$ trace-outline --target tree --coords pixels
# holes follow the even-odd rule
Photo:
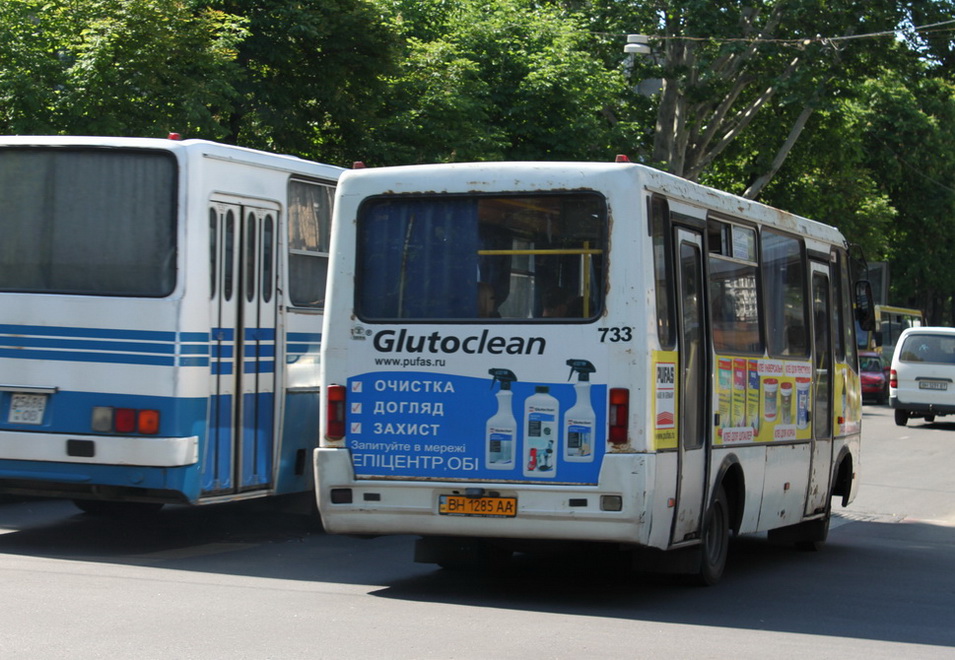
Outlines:
[[[955,251],[955,103],[955,83],[929,74],[915,79],[904,77],[893,71],[886,71],[878,78],[867,82],[866,126],[864,136],[869,167],[898,212],[898,217],[888,230],[886,237],[886,253],[892,277],[892,300],[924,310],[930,323],[940,324],[955,292],[955,267],[951,256]]]
[[[400,71],[389,80],[390,90],[375,134],[379,156],[388,163],[488,159],[604,159],[614,151],[609,138],[611,127],[604,113],[608,100],[619,97],[623,90],[619,71],[608,70],[600,59],[589,53],[589,33],[585,30],[583,16],[527,0],[466,0],[449,4],[440,0],[381,0],[407,43]]]
[[[643,159],[695,181],[727,155],[755,164],[741,194],[755,199],[782,166],[817,111],[832,109],[848,86],[905,53],[892,45],[892,31],[910,16],[908,4],[890,0],[788,0],[740,0],[718,3],[695,0],[659,0],[650,6],[635,0],[590,0],[606,22],[605,28],[650,34],[655,58],[635,62],[634,79],[659,78],[663,84],[657,100],[654,138]],[[751,145],[748,153],[730,151],[759,119],[768,116],[773,133],[764,132],[760,145]],[[916,0],[914,6],[927,5],[931,0]],[[864,34],[888,32],[884,35],[861,38]]]
[[[392,69],[398,45],[396,35],[388,28],[379,9],[367,0],[211,0],[211,5],[221,11],[245,17],[249,34],[238,46],[236,61],[243,73],[235,83],[237,94],[224,122],[227,129],[226,141],[251,147],[290,152],[328,162],[350,163],[371,145],[368,132],[380,103],[381,81]]]
[[[245,35],[242,18],[175,0],[74,0],[68,4],[23,0],[9,0],[0,7],[0,54],[4,63],[0,76],[0,120],[6,133],[59,133],[109,135],[164,135],[171,129],[221,138],[223,133],[213,109],[228,107],[234,94],[230,82],[238,75],[233,63],[236,45]]]
[[[164,136],[172,129],[182,134],[306,156],[332,162],[347,162],[369,144],[367,128],[378,105],[376,94],[381,74],[390,67],[395,38],[374,6],[365,0],[65,0],[53,3],[42,0],[6,0],[0,6],[0,123],[4,132]]]

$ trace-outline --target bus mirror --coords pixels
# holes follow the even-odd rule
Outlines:
[[[856,318],[862,330],[867,332],[875,330],[875,320],[873,296],[870,283],[865,280],[856,281]]]

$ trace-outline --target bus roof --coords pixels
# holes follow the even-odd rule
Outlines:
[[[835,227],[725,192],[717,190],[647,166],[632,163],[531,161],[437,164],[382,167],[345,171],[340,183],[342,197],[382,194],[448,194],[544,191],[618,190],[620,194],[637,189],[656,192],[696,208],[724,214],[731,218],[744,218],[813,237],[831,244],[846,245],[845,237]]]
[[[290,169],[313,170],[312,174],[337,179],[345,169],[340,167],[303,159],[295,156],[275,153],[199,139],[185,139],[100,136],[50,136],[27,135],[23,136],[0,136],[0,147],[15,147],[78,148],[87,147],[156,149],[177,152],[200,153],[214,158],[231,159],[263,165],[272,164]]]

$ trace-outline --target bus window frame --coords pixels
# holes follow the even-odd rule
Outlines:
[[[705,244],[706,279],[711,342],[716,353],[755,356],[765,355],[767,348],[766,335],[764,325],[765,314],[763,296],[762,257],[760,224],[710,211],[707,215],[706,229],[704,233]],[[712,306],[716,298],[712,289],[713,279],[712,264],[714,259],[726,263],[731,263],[752,268],[755,275],[756,317],[755,322],[757,333],[758,346],[753,348],[741,348],[737,346],[717,346],[715,329],[716,319]],[[734,245],[732,234],[734,225],[751,231],[754,238],[752,261],[721,252],[713,252],[710,237],[716,233],[711,230],[717,225],[721,225],[729,229],[729,240],[727,244],[732,252]],[[722,230],[718,235],[723,236]]]
[[[41,146],[10,145],[2,147],[4,151],[21,151],[27,153],[44,153],[60,155],[81,154],[147,156],[152,159],[165,161],[171,168],[169,187],[163,196],[167,198],[169,215],[165,220],[170,224],[164,229],[169,239],[165,263],[158,273],[165,282],[157,282],[155,290],[147,292],[104,290],[95,290],[88,288],[52,288],[0,287],[0,293],[21,293],[31,295],[69,295],[108,298],[161,299],[177,295],[182,280],[181,249],[182,218],[183,214],[180,202],[180,193],[185,168],[176,155],[168,151],[129,146],[120,148],[97,145]],[[121,251],[122,246],[112,245],[113,251]]]
[[[610,263],[609,259],[612,213],[605,193],[596,189],[542,190],[531,191],[402,193],[372,195],[363,199],[356,212],[355,268],[352,306],[355,317],[365,323],[381,325],[389,324],[488,325],[545,325],[592,324],[600,320],[605,313],[608,294]],[[407,200],[482,199],[549,197],[587,196],[599,200],[600,211],[598,247],[577,248],[582,256],[587,253],[604,257],[599,273],[599,294],[596,306],[592,302],[589,316],[583,317],[564,316],[496,317],[436,317],[432,318],[404,317],[393,318],[371,316],[365,313],[361,301],[363,290],[363,266],[366,256],[362,254],[361,230],[367,207],[382,200]],[[481,250],[485,253],[493,252],[536,253],[545,256],[567,251],[541,248],[534,250]],[[596,280],[590,280],[592,286],[596,284]]]
[[[334,211],[335,183],[319,179],[315,179],[299,175],[289,176],[287,184],[287,192],[288,208],[285,217],[286,226],[285,231],[281,231],[281,224],[277,222],[275,238],[278,246],[285,246],[285,255],[284,264],[277,265],[276,270],[284,267],[286,287],[287,308],[304,312],[311,311],[319,313],[323,312],[326,304],[328,275],[331,261],[330,247],[332,222]],[[320,227],[324,235],[319,237],[319,247],[324,246],[325,250],[314,250],[293,248],[291,232],[299,223],[299,216],[293,209],[293,188],[296,184],[320,187],[332,191],[328,198],[328,210],[325,227]],[[299,285],[293,275],[297,268],[293,266],[293,261],[303,264],[307,263],[313,265],[323,261],[325,284],[322,288],[322,295],[321,299],[306,303],[298,299]],[[306,258],[307,262],[298,262],[299,258]]]
[[[648,198],[648,232],[652,251],[655,297],[655,309],[657,332],[657,338],[663,350],[675,350],[677,339],[675,312],[676,297],[673,284],[675,280],[673,257],[673,220],[667,198],[654,194]],[[658,255],[655,243],[658,237],[662,240],[662,253]],[[663,271],[663,290],[661,294],[660,281],[657,277],[658,269]],[[666,312],[666,318],[661,321],[661,311]],[[662,256],[663,264],[657,262],[658,256]]]
[[[805,237],[776,227],[762,226],[759,231],[760,251],[760,276],[764,274],[765,260],[762,245],[763,236],[765,232],[792,239],[799,245],[799,260],[802,268],[801,287],[802,291],[803,325],[805,333],[804,353],[788,354],[774,351],[768,339],[770,334],[768,327],[763,327],[766,336],[765,349],[768,357],[784,359],[808,359],[812,354],[810,314],[809,305],[811,279],[809,273],[810,256],[806,243]],[[770,318],[767,313],[764,317],[764,326],[770,322]],[[761,294],[764,298],[765,277],[761,287]]]

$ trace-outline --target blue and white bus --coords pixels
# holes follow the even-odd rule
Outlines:
[[[313,487],[308,458],[318,433],[319,360],[331,207],[341,168],[202,140],[23,136],[0,138],[0,197],[3,201],[0,249],[0,492],[72,498],[85,511],[156,509],[164,503],[201,503],[306,491]]]
[[[367,169],[344,174],[337,191],[322,358],[324,436],[315,456],[317,497],[326,531],[335,533],[420,535],[415,559],[447,565],[485,554],[500,556],[543,541],[587,541],[618,545],[644,568],[664,557],[709,585],[719,579],[725,567],[729,533],[769,532],[774,538],[812,547],[827,537],[833,498],[849,504],[859,485],[862,404],[853,319],[871,322],[871,292],[864,282],[854,288],[846,240],[835,228],[630,163],[491,163]]]

